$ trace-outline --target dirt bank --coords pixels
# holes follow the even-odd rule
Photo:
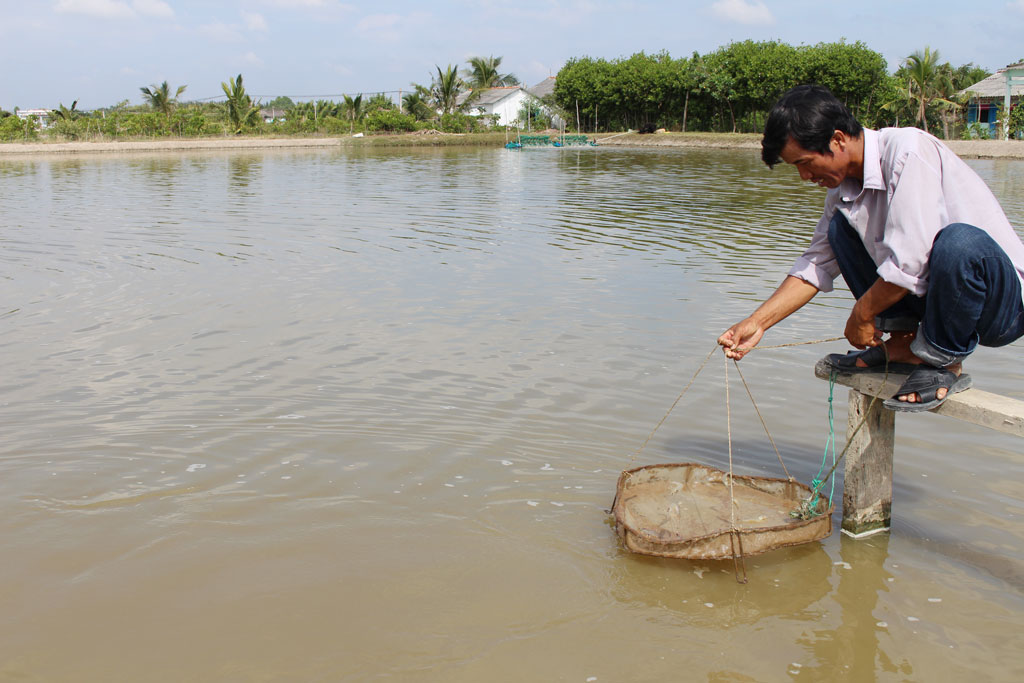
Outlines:
[[[458,146],[473,145],[498,147],[505,143],[504,133],[462,134],[439,134],[430,135],[413,134],[331,138],[237,138],[169,139],[132,141],[7,143],[0,144],[0,159],[29,155],[64,155],[68,154],[158,152],[286,148],[322,148],[358,146]],[[742,149],[759,150],[761,136],[756,134],[702,133],[661,133],[644,135],[627,133],[623,134],[601,134],[594,136],[600,146],[637,147],[664,147]],[[956,140],[947,142],[950,148],[963,158],[991,158],[1024,159],[1024,141]]]

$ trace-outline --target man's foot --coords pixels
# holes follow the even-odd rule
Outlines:
[[[945,399],[948,394],[950,388],[956,387],[953,391],[960,391],[970,387],[970,380],[969,376],[962,375],[962,363],[958,363],[942,369],[931,368],[935,370],[945,370],[953,374],[956,379],[949,381],[949,388],[940,385],[935,390],[934,400],[940,403]],[[911,404],[924,402],[919,392],[913,392],[904,394],[897,394],[894,398],[901,402]],[[966,386],[963,386],[964,382],[959,379],[962,377],[966,377]],[[910,383],[909,377],[907,382],[904,386]]]
[[[890,337],[882,343],[887,353],[889,364],[900,363],[911,365],[920,365],[923,361],[912,353],[910,349],[911,343],[916,336],[916,332],[897,332],[890,333]],[[866,368],[870,366],[862,359],[857,359],[857,367]]]
[[[887,371],[891,374],[910,374],[922,361],[910,352],[910,344],[916,333],[899,332],[893,334],[884,342],[876,346],[871,346],[859,351],[852,351],[844,355],[836,353],[827,355],[824,360],[829,367],[839,372],[852,374],[867,373],[883,373]]]
[[[948,368],[939,368],[922,363],[912,372],[894,397],[884,402],[885,407],[895,411],[914,412],[930,410],[940,405],[950,393],[956,393],[970,387],[972,383],[970,376],[962,372],[962,363]]]

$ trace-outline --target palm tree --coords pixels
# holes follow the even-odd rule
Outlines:
[[[925,47],[923,51],[916,51],[908,57],[905,63],[908,78],[907,97],[909,101],[916,104],[916,119],[924,130],[928,130],[926,117],[928,105],[934,103],[940,103],[947,106],[957,106],[944,96],[952,91],[951,70],[948,65],[939,65],[939,51]]]
[[[423,120],[431,118],[436,115],[420,92],[406,94],[403,98],[403,107],[405,112],[411,115],[417,120]]]
[[[361,93],[353,98],[348,95],[343,95],[344,99],[344,103],[343,108],[347,118],[350,120],[350,132],[354,131],[354,123],[363,119],[365,112],[362,101],[362,95]]]
[[[471,57],[468,61],[471,68],[468,73],[469,78],[468,85],[474,90],[505,86],[518,85],[519,81],[512,73],[500,74],[499,69],[503,57]]]
[[[55,120],[73,121],[78,119],[82,116],[82,112],[77,109],[77,100],[74,100],[70,108],[66,107],[60,102],[57,109],[52,111],[51,117]]]
[[[241,133],[243,128],[258,123],[259,119],[259,107],[245,91],[242,81],[242,77],[240,73],[234,81],[221,82],[222,88],[227,99],[225,104],[227,116],[235,134]]]
[[[455,66],[449,64],[444,70],[436,64],[437,74],[429,88],[414,83],[413,85],[421,96],[425,98],[442,114],[452,113],[465,106],[469,102],[458,103],[458,97],[469,87],[459,75]]]
[[[139,87],[142,93],[145,101],[154,109],[163,113],[169,118],[173,110],[177,103],[177,98],[186,90],[187,86],[185,85],[178,87],[173,97],[170,94],[170,86],[166,80],[159,86],[153,85],[150,87]]]

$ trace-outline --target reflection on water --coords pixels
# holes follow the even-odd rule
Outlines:
[[[824,196],[787,169],[766,170],[753,151],[573,149],[523,151],[451,149],[290,151],[42,159],[0,162],[1,403],[0,520],[8,561],[0,565],[0,678],[99,680],[277,679],[478,681],[507,680],[934,680],[1019,677],[1022,667],[1020,445],[1012,438],[926,415],[899,421],[893,534],[856,542],[841,538],[748,559],[749,585],[736,585],[730,563],[673,562],[630,555],[619,548],[606,514],[618,475],[724,329],[772,290],[806,241]],[[805,482],[818,473],[827,427],[826,388],[810,371],[824,346],[760,351],[744,361],[744,372],[790,471]],[[727,463],[724,369],[717,355],[638,460]],[[734,387],[730,409],[735,465],[743,472],[780,475],[774,453],[742,389]],[[769,334],[774,343],[840,335],[850,301],[837,290]],[[988,390],[1020,397],[1019,345],[980,352],[971,373]],[[1024,226],[1024,163],[971,162],[994,188],[1015,225]]]

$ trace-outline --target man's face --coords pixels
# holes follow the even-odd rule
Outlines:
[[[837,188],[847,176],[850,160],[842,140],[836,140],[842,133],[837,133],[830,142],[831,155],[807,150],[800,146],[793,138],[789,138],[780,152],[780,156],[784,162],[796,166],[801,178],[827,188]]]

